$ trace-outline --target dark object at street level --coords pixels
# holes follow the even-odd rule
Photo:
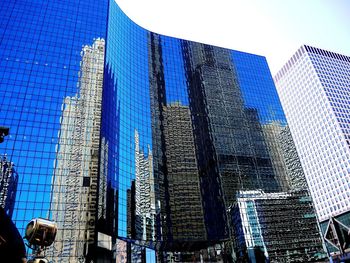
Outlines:
[[[0,208],[0,253],[1,261],[15,263],[19,263],[26,262],[26,252],[24,243],[22,238],[19,232],[14,224],[1,206]]]

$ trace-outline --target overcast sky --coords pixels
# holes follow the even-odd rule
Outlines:
[[[120,7],[134,22],[147,29],[157,33],[247,52],[266,56],[273,76],[303,43],[350,56],[350,0],[217,0],[213,1],[203,0],[116,0]]]

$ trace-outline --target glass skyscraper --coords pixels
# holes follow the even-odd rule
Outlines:
[[[146,30],[133,23],[121,10],[114,1],[31,1],[17,2],[4,0],[0,4],[0,69],[1,100],[0,125],[10,127],[10,134],[1,145],[1,154],[7,154],[7,160],[16,164],[18,182],[12,218],[21,232],[28,221],[35,217],[42,217],[57,221],[58,228],[57,240],[45,253],[54,262],[111,262],[117,259],[121,262],[169,262],[204,261],[233,262],[237,256],[232,245],[235,240],[231,225],[231,213],[238,191],[258,189],[267,192],[279,192],[305,186],[297,155],[293,147],[286,146],[286,142],[292,142],[287,125],[265,57],[160,35]]]

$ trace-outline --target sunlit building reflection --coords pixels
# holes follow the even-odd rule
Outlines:
[[[18,181],[18,174],[14,168],[15,164],[8,160],[6,156],[2,156],[4,157],[0,157],[0,205],[10,217],[12,217],[14,209],[16,198],[17,189]]]
[[[99,153],[99,142],[101,110],[101,100],[103,77],[105,44],[103,39],[97,39],[92,46],[84,46],[82,53],[81,67],[79,79],[79,93],[72,97],[66,97],[62,107],[61,128],[59,134],[59,143],[57,147],[57,156],[52,184],[53,184],[51,205],[50,209],[52,219],[58,223],[58,231],[55,243],[48,253],[52,258],[54,262],[77,262],[88,254],[89,244],[94,242],[95,235],[94,231],[97,205],[97,189]]]

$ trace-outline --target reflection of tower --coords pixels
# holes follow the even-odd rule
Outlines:
[[[279,143],[280,141],[283,156],[286,164],[287,174],[287,181],[291,190],[299,190],[303,189],[304,190],[308,188],[304,172],[302,168],[300,160],[289,128],[288,126],[282,128],[281,132],[278,138]]]
[[[14,164],[6,159],[5,155],[4,157],[0,158],[0,206],[4,208],[5,212],[11,217],[12,217],[15,201],[18,181],[18,175],[14,168]]]
[[[188,107],[177,104],[173,104],[163,107],[164,121],[164,130],[166,146],[166,156],[168,172],[168,186],[170,209],[170,217],[172,225],[172,236],[174,240],[185,241],[202,240],[206,239],[201,195],[199,177],[197,165],[195,148],[190,111]]]
[[[117,254],[116,258],[116,262],[119,263],[127,263],[127,243],[124,241],[117,239],[116,244],[116,254]]]
[[[108,143],[102,136],[101,140],[100,149],[100,169],[99,184],[98,205],[98,218],[107,218],[107,213],[106,209],[107,197],[108,190],[107,189],[107,180],[106,176],[108,173],[108,146],[109,148]]]
[[[279,140],[280,135],[283,128],[280,122],[274,122],[262,125],[263,130],[266,143],[271,157],[272,165],[282,190],[286,191],[290,189],[290,185],[288,180],[286,163],[284,162],[286,161],[283,157],[283,151],[281,147],[281,143]]]
[[[53,180],[53,191],[51,203],[52,219],[58,223],[58,231],[55,244],[47,253],[56,262],[77,262],[88,254],[88,245],[94,242],[95,217],[97,208],[97,189],[99,136],[101,112],[101,101],[104,58],[104,39],[97,39],[92,46],[87,46],[83,48],[79,83],[81,92],[73,97],[67,97],[63,105],[63,109],[57,156]]]
[[[226,208],[233,204],[238,190],[247,189],[263,189],[267,191],[279,191],[279,186],[272,165],[270,156],[265,142],[261,125],[259,121],[257,108],[247,108],[244,101],[240,84],[237,79],[237,73],[232,62],[231,54],[229,50],[196,43],[183,42],[183,52],[189,85],[190,108],[192,114],[197,150],[202,192],[209,193],[203,196],[207,230],[209,240],[211,235],[216,238],[220,236],[223,239],[228,237],[229,233],[225,216]],[[213,217],[210,211],[218,211],[217,216]]]
[[[288,126],[283,126],[278,122],[272,122],[272,123],[263,125],[263,129],[266,143],[267,143],[272,162],[273,167],[276,175],[281,187],[284,191],[293,190],[303,190],[307,189],[307,185],[304,173],[302,169],[300,161]]]
[[[190,47],[192,55],[190,59],[196,80],[195,87],[190,89],[197,88],[203,97],[204,104],[202,107],[203,114],[208,116],[208,123],[209,135],[212,139],[218,162],[218,169],[221,178],[225,201],[228,202],[227,205],[232,204],[237,190],[246,189],[256,189],[260,188],[269,191],[274,191],[278,190],[269,155],[264,140],[261,126],[259,122],[257,109],[245,107],[241,89],[237,80],[237,75],[235,71],[229,51],[224,49],[200,44],[192,43]],[[196,107],[199,99],[195,97],[195,91],[191,91],[192,95],[192,107]]]
[[[162,110],[164,105],[166,105],[166,100],[164,76],[161,51],[160,46],[160,38],[156,34],[148,33],[148,48],[150,92],[151,115],[152,123],[152,145],[153,161],[155,184],[155,194],[157,201],[157,220],[156,218],[157,226],[156,239],[159,240],[165,239],[169,236],[168,232],[168,228],[170,228],[169,218],[165,215],[169,213],[168,198],[166,194],[167,182],[167,176],[165,161],[165,141],[163,131],[163,126],[162,122],[163,118],[163,114]]]
[[[150,148],[148,148],[148,154],[147,158],[141,149],[140,151],[139,135],[136,129],[135,132],[135,198],[135,229],[136,239],[143,240],[153,240],[155,236],[154,222],[155,218],[155,198],[154,187],[153,164],[153,157]]]

